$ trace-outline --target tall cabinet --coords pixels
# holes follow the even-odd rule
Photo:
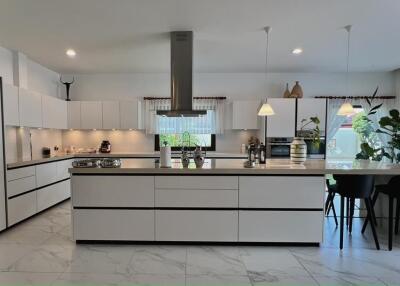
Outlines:
[[[3,109],[3,86],[2,77],[0,77],[0,133],[0,231],[5,229],[6,227],[6,204],[5,199],[6,195],[5,190],[5,161],[4,138]]]

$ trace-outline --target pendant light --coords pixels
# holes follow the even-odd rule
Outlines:
[[[352,25],[348,25],[343,28],[347,31],[348,36],[347,39],[347,55],[346,74],[346,96],[349,96],[349,68],[350,48],[350,38]],[[351,103],[345,100],[345,101],[338,110],[337,115],[344,116],[348,116],[352,115],[356,112],[355,111]]]
[[[258,112],[258,116],[270,116],[275,114],[271,106],[267,102],[267,98],[266,98],[262,105],[259,107]],[[271,29],[268,25],[267,27],[264,28],[264,29],[267,35],[266,53],[265,72],[265,83],[266,87],[267,87],[267,83],[268,65],[268,58],[269,38],[269,33]],[[266,89],[267,92],[267,88]]]

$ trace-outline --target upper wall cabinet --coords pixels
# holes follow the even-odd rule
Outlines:
[[[19,120],[18,91],[18,87],[12,86],[14,85],[5,84],[3,87],[3,100],[4,108],[3,106],[4,114],[4,123],[5,125],[14,126],[18,126],[20,125]]]
[[[19,120],[21,126],[32,127],[42,127],[42,112],[41,95],[37,93],[29,91],[23,88],[19,88]]]
[[[67,103],[68,115],[68,128],[73,129],[80,129],[81,127],[81,102],[79,101],[70,101]]]
[[[42,99],[42,109],[43,123],[43,127],[46,128],[67,129],[67,105],[66,101],[54,97],[48,96],[44,96],[43,94]]]
[[[120,105],[118,101],[103,101],[102,104],[102,121],[103,119],[102,128],[105,129],[119,129],[120,127]]]
[[[233,101],[232,106],[232,129],[259,129],[258,121],[259,119],[257,115],[257,110],[260,104],[260,101],[240,100],[236,100],[238,101]]]
[[[141,122],[141,102],[138,100],[133,100],[131,101],[123,101],[119,102],[120,106],[120,128],[123,129],[141,129],[142,125]]]
[[[268,98],[267,102],[270,104],[275,113],[274,115],[267,117],[267,137],[295,137],[295,129],[296,103],[296,99],[284,98]]]
[[[307,120],[311,117],[317,116],[320,121],[319,127],[321,131],[325,131],[326,111],[326,103],[327,103],[326,99],[304,98],[298,99],[297,110],[297,130],[300,130],[302,125],[301,120],[306,118]],[[313,123],[309,125],[308,124],[307,129],[311,129],[315,127]]]
[[[81,128],[84,129],[102,129],[102,102],[100,101],[81,101]]]

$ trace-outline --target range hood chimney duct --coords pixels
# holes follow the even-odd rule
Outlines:
[[[201,115],[205,115],[208,111],[204,110],[193,110],[192,103],[193,98],[192,95],[193,90],[192,86],[193,76],[193,31],[175,31],[170,33],[171,39],[171,110],[166,111],[162,110],[157,111],[157,115],[161,115],[171,117],[197,117]]]

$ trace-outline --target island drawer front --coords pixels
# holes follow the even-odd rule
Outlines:
[[[73,209],[73,236],[75,240],[102,240],[149,241],[154,241],[154,210],[127,210],[105,209]]]
[[[322,242],[323,236],[323,219],[324,215],[322,210],[320,211],[239,211],[239,242],[284,242],[317,243]]]
[[[57,180],[62,180],[68,178],[70,178],[70,173],[69,175],[68,169],[72,167],[72,164],[73,160],[63,160],[57,162]]]
[[[8,200],[8,222],[9,226],[13,225],[18,222],[23,220],[35,214],[37,210],[36,190],[32,192],[28,193]]]
[[[7,181],[10,181],[19,179],[32,176],[35,176],[35,167],[33,166],[29,166],[31,167],[26,167],[10,170],[7,171]]]
[[[57,173],[57,162],[51,162],[53,163],[48,163],[44,164],[36,165],[36,175],[37,187],[39,187],[47,185],[55,182],[58,180]]]
[[[72,176],[72,200],[73,206],[90,207],[154,207],[154,176],[99,176]]]
[[[7,182],[7,196],[10,197],[26,192],[32,190],[36,188],[36,177],[34,176],[29,176],[31,177],[27,177]]]
[[[67,180],[62,182],[37,190],[37,210],[38,212],[50,207],[70,197],[70,180]]]
[[[238,211],[204,210],[156,210],[156,241],[163,241],[223,241],[230,242],[237,241],[238,237]]]
[[[155,189],[155,207],[189,207],[230,208],[238,208],[238,190],[204,189]]]
[[[207,189],[238,189],[238,176],[155,176],[155,188],[158,189]]]
[[[321,176],[239,176],[239,207],[242,208],[321,208],[323,207],[325,184],[325,178]]]

